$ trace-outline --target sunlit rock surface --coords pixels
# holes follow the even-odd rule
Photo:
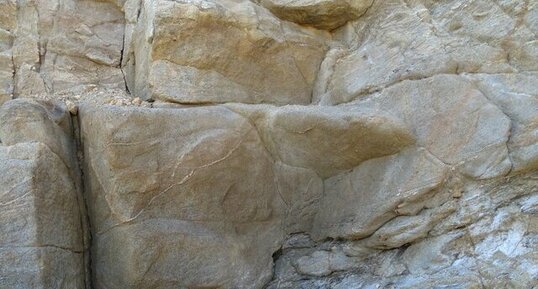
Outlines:
[[[0,288],[85,289],[217,289],[496,288],[534,288],[538,287],[538,2],[531,0],[386,0],[297,0],[83,0],[0,0]]]

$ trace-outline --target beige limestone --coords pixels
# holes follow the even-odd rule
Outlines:
[[[143,1],[138,24],[133,31],[131,47],[127,62],[136,63],[134,69],[128,69],[128,82],[135,85],[129,89],[136,95],[145,99],[149,98],[182,103],[209,103],[242,102],[246,103],[307,104],[311,101],[313,84],[316,79],[319,66],[326,50],[326,34],[281,21],[266,10],[248,1],[238,1],[224,0],[218,2],[201,0],[193,1],[161,1]]]
[[[17,289],[36,288],[67,288],[84,289],[85,283],[83,248],[83,233],[79,213],[76,190],[67,168],[61,159],[43,144],[37,143],[25,143],[12,146],[0,146],[0,161],[1,165],[0,184],[1,197],[0,202],[0,232],[0,275],[0,287]]]

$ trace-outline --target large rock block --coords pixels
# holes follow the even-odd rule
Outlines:
[[[245,118],[223,107],[206,107],[179,109],[150,109],[83,105],[79,111],[85,156],[85,174],[94,240],[93,259],[95,286],[100,289],[141,288],[260,288],[271,278],[273,253],[283,238],[282,219],[285,212],[285,204],[278,193],[272,159],[266,151],[255,129]]]
[[[83,231],[80,219],[75,186],[63,161],[46,146],[39,143],[25,143],[12,146],[0,146],[0,233],[0,287],[18,289],[34,288],[43,289],[85,288],[83,246]]]
[[[39,142],[46,145],[65,162],[69,169],[71,174],[79,174],[77,167],[76,150],[73,138],[73,127],[71,117],[65,106],[60,102],[46,102],[29,99],[17,99],[6,102],[0,109],[0,139],[4,145],[13,145],[18,143],[31,142]]]
[[[13,75],[14,71],[12,55],[13,37],[16,26],[16,13],[17,9],[15,0],[4,0],[0,2],[0,8],[2,12],[0,16],[0,105],[4,102],[12,98],[14,82],[13,81]]]
[[[233,1],[229,0],[217,1],[160,1],[143,1],[140,16],[132,38],[134,48],[129,48],[130,54],[125,56],[128,70],[128,83],[135,83],[130,89],[138,96],[182,103],[222,103],[227,102],[295,104],[307,104],[311,102],[312,88],[322,59],[326,50],[325,35],[290,23],[281,21],[265,9],[248,1]]]
[[[381,110],[352,107],[298,106],[275,107],[271,106],[248,106],[235,104],[228,106],[249,117],[255,124],[264,142],[274,158],[292,166],[312,169],[321,177],[326,178],[355,167],[362,162],[366,160],[396,153],[404,147],[414,143],[415,139],[413,134],[401,120]]]

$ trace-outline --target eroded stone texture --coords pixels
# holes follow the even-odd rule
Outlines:
[[[417,81],[406,81],[389,88],[366,100],[357,102],[357,106],[374,108],[390,112],[396,117],[400,118],[410,127],[417,138],[417,143],[443,162],[451,166],[455,166],[465,174],[477,178],[489,178],[503,176],[509,173],[512,167],[507,145],[509,139],[511,127],[511,119],[498,107],[488,100],[479,88],[462,77],[453,75],[440,75]]]
[[[374,0],[354,0],[350,1],[342,0],[335,0],[331,1],[321,0],[261,0],[259,3],[270,10],[273,14],[282,19],[304,25],[310,25],[317,28],[331,30],[339,27],[351,20],[355,20],[365,13],[369,7],[373,4]]]
[[[66,104],[14,99],[0,108],[0,288],[160,289],[315,288],[534,288],[538,284],[537,233],[537,65],[538,2],[522,0],[389,0],[385,1],[177,0],[0,0],[0,104],[14,97],[65,100]],[[87,216],[92,219],[92,281],[89,274]],[[85,211],[81,185],[83,181],[89,213]],[[78,160],[84,161],[84,181],[78,169]],[[75,146],[82,136],[83,147]]]
[[[96,288],[162,288],[177,287],[204,288],[261,288],[271,277],[272,255],[283,238],[282,221],[285,205],[278,193],[272,160],[264,148],[254,127],[243,117],[225,108],[217,107],[178,109],[150,109],[83,106],[80,111],[86,161],[87,189],[94,235],[93,262]],[[147,128],[140,132],[140,126]]]
[[[103,1],[82,1],[66,0],[44,1],[19,1],[5,0],[0,3],[2,14],[0,22],[0,103],[10,98],[14,95],[20,97],[63,91],[70,91],[91,88],[98,86],[110,88],[125,88],[123,75],[119,67],[122,56],[124,27],[124,15],[117,4]]]
[[[313,169],[322,177],[326,178],[347,170],[351,169],[366,160],[396,153],[404,147],[414,143],[414,137],[412,133],[401,120],[381,110],[364,109],[355,107],[299,106],[274,107],[270,106],[261,106],[257,107],[233,105],[231,108],[248,116],[256,125],[267,148],[276,159],[293,166]]]
[[[2,12],[0,16],[0,105],[4,102],[12,98],[13,90],[13,77],[14,71],[12,55],[12,49],[16,24],[16,0],[5,0],[0,2],[0,8]]]
[[[317,93],[329,103],[342,103],[383,88],[405,79],[414,79],[428,77],[442,73],[482,72],[487,73],[503,73],[536,70],[536,33],[536,4],[532,1],[492,1],[502,3],[494,4],[486,0],[462,0],[440,1],[418,0],[409,1],[392,0],[388,1],[376,1],[364,16],[340,29],[335,35],[346,44],[345,53],[333,61],[333,76],[326,79],[326,89]]]
[[[350,172],[335,176],[325,181],[325,192],[320,207],[324,209],[319,210],[314,223],[313,233],[314,239],[322,239],[327,237],[362,238],[371,234],[388,221],[398,215],[407,215],[415,213],[423,208],[425,203],[435,192],[446,179],[447,167],[424,149],[410,148],[396,155],[367,161]]]
[[[538,74],[534,72],[514,74],[485,75],[483,74],[469,76],[469,78],[477,82],[478,87],[490,101],[499,107],[512,121],[511,135],[508,144],[511,162],[513,163],[513,172],[517,172],[535,169],[538,165]]]
[[[72,288],[81,289],[85,288],[85,280],[83,250],[83,234],[78,207],[76,188],[63,161],[46,146],[39,143],[24,143],[11,146],[0,146],[0,233],[0,287],[21,289],[32,288]]]
[[[248,1],[143,1],[138,25],[134,30],[128,63],[134,62],[135,66],[128,73],[129,83],[135,83],[131,89],[137,96],[181,103],[221,103],[228,102],[293,104],[307,104],[311,102],[312,88],[322,59],[326,50],[326,35],[279,20],[266,10]]]
[[[275,278],[267,288],[337,288],[342,289],[363,288],[533,288],[538,282],[537,230],[536,225],[538,221],[537,206],[538,179],[535,173],[502,179],[477,182],[467,182],[462,188],[460,182],[447,185],[454,190],[463,190],[463,195],[455,195],[407,219],[429,218],[433,209],[445,211],[439,218],[425,222],[418,222],[413,226],[406,228],[404,222],[395,226],[397,218],[381,227],[377,232],[366,240],[354,241],[325,241],[314,243],[306,240],[308,236],[302,236],[303,242],[288,243],[275,265]],[[397,227],[403,229],[401,233],[393,236],[400,238],[413,235],[416,239],[409,244],[390,250],[380,250],[369,248],[373,243],[386,242],[391,239],[379,239],[382,233]],[[426,223],[429,229],[421,230]]]

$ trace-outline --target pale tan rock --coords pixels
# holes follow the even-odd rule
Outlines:
[[[476,81],[479,88],[490,101],[498,106],[503,112],[509,116],[512,121],[511,133],[508,147],[510,154],[510,158],[513,165],[512,173],[517,173],[533,169],[538,166],[538,80],[538,74],[533,72],[528,73],[488,75],[483,74],[467,76],[472,80]]]
[[[280,162],[277,162],[274,169],[276,178],[277,189],[279,193],[286,205],[287,213],[285,227],[288,233],[303,232],[311,231],[314,218],[319,209],[319,203],[323,194],[323,181],[313,170],[286,165]]]
[[[325,181],[325,189],[324,196],[320,204],[320,209],[317,214],[312,232],[315,239],[322,239],[327,237],[338,238],[363,238],[373,233],[385,223],[400,214],[406,214],[419,212],[424,205],[419,205],[436,193],[436,189],[440,187],[446,178],[448,170],[446,166],[432,155],[423,149],[409,148],[395,155],[366,161],[350,172],[335,176]]]
[[[429,231],[438,223],[455,211],[455,207],[449,206],[434,209],[426,210],[420,214],[415,216],[400,216],[391,220],[375,231],[375,233],[366,240],[367,246],[380,249],[388,249],[397,248],[424,238],[428,236]]]
[[[351,20],[355,20],[365,13],[368,8],[372,5],[373,0],[357,0],[353,1],[339,0],[261,0],[260,3],[278,17],[282,19],[304,25],[309,25],[321,29],[331,30],[339,27]]]
[[[46,145],[66,163],[72,174],[78,174],[76,166],[77,162],[75,152],[76,149],[72,137],[72,126],[71,119],[65,106],[59,102],[54,103],[50,102],[41,102],[30,99],[16,99],[5,103],[0,109],[0,139],[4,145],[13,145],[18,143],[33,142],[39,142]]]
[[[0,146],[0,188],[1,192],[0,205],[2,209],[0,213],[0,275],[0,287],[17,289],[36,288],[67,288],[85,289],[85,282],[83,248],[83,236],[78,207],[76,189],[68,171],[62,160],[44,145],[39,143],[26,143],[13,146]]]
[[[349,48],[347,53],[335,61],[332,76],[327,82],[327,92],[322,98],[325,103],[343,103],[368,94],[406,79],[419,79],[443,73],[481,72],[486,73],[509,73],[519,71],[536,70],[536,32],[531,29],[529,25],[518,20],[526,14],[531,15],[536,8],[532,4],[518,12],[512,12],[486,0],[466,1],[462,0],[444,1],[407,1],[392,0],[388,1],[376,1],[364,16],[339,29],[335,34],[337,39],[341,39]]]
[[[231,108],[249,116],[256,125],[267,148],[276,159],[293,166],[313,169],[319,176],[326,178],[347,170],[351,169],[366,160],[396,153],[404,147],[414,143],[414,136],[400,120],[380,110],[373,110],[347,107],[307,106],[286,106],[282,107],[262,106],[253,107],[234,105]]]
[[[0,105],[6,101],[12,98],[14,82],[13,81],[13,68],[12,49],[14,37],[14,31],[16,27],[16,1],[12,0],[0,1],[0,9],[2,12],[0,16]]]
[[[140,18],[132,36],[134,48],[129,48],[132,59],[127,59],[126,63],[134,63],[135,67],[129,70],[127,83],[134,83],[135,87],[130,88],[136,96],[180,103],[220,103],[229,102],[295,104],[308,104],[311,100],[312,90],[319,66],[327,48],[326,39],[327,35],[279,20],[265,9],[247,1],[196,1],[143,1]]]
[[[283,237],[282,224],[286,206],[278,194],[273,169],[273,162],[260,140],[256,131],[245,118],[223,107],[209,107],[170,109],[102,106],[96,107],[82,105],[79,110],[85,150],[85,173],[94,240],[93,261],[97,288],[159,288],[180,287],[261,288],[272,276],[272,254],[278,247]]]
[[[417,81],[404,81],[385,90],[379,94],[367,100],[357,102],[356,106],[379,109],[390,112],[395,117],[402,119],[413,131],[417,138],[417,144],[425,148],[431,153],[445,163],[451,166],[455,166],[465,174],[475,178],[489,178],[503,176],[510,172],[512,165],[508,152],[507,143],[510,135],[511,121],[498,107],[488,100],[480,90],[471,82],[462,77],[451,75],[440,75]]]
[[[90,237],[86,207],[82,190],[82,184],[81,173],[79,168],[77,150],[73,134],[74,129],[71,117],[64,104],[58,101],[38,101],[30,99],[16,99],[5,103],[0,109],[0,139],[3,145],[14,145],[24,143],[38,143],[42,144],[52,151],[61,161],[66,168],[71,184],[75,187],[73,193],[76,200],[77,212],[76,218],[81,228],[77,234],[82,234],[82,241],[80,253],[84,262],[81,268],[76,268],[81,271],[82,277],[88,285],[90,278],[88,265],[90,261],[89,251]],[[61,172],[55,172],[53,167],[50,175],[61,174]],[[66,234],[73,228],[66,227]]]

